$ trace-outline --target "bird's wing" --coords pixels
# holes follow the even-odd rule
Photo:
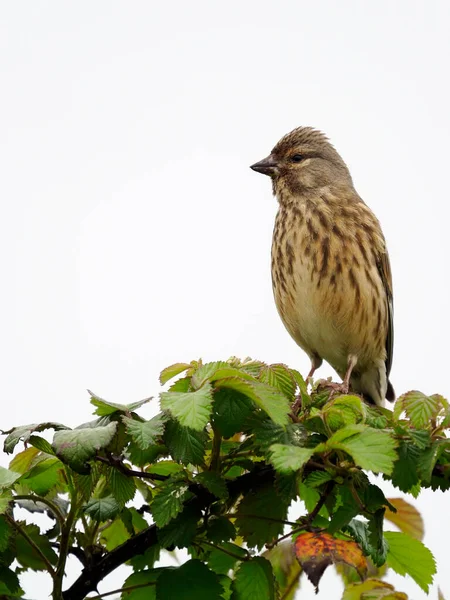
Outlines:
[[[392,364],[393,356],[393,342],[394,338],[393,323],[393,295],[392,276],[389,258],[387,251],[380,255],[377,265],[386,294],[388,306],[388,328],[386,340],[386,368],[387,376],[389,376]]]

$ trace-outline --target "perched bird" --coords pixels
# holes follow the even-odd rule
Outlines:
[[[329,384],[334,389],[346,394],[350,388],[372,403],[383,405],[384,399],[395,400],[395,394],[389,379],[393,353],[393,302],[391,270],[385,240],[378,220],[355,190],[350,173],[344,161],[322,132],[309,127],[299,127],[282,138],[276,145],[269,156],[251,166],[254,171],[270,176],[279,207],[275,223],[272,246],[272,279],[275,302],[282,321],[295,342],[309,355],[312,364],[309,378],[325,359],[343,379],[341,384]]]

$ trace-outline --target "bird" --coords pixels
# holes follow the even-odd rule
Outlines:
[[[311,367],[307,380],[311,379],[324,360],[330,364],[342,379],[342,383],[328,382],[334,393],[348,394],[350,390],[360,395],[370,404],[384,406],[384,400],[395,401],[395,391],[389,379],[393,356],[393,293],[391,267],[385,239],[378,219],[357,193],[348,167],[324,133],[314,128],[302,126],[285,135],[275,146],[268,157],[250,166],[252,170],[271,177],[273,193],[278,202],[271,249],[271,270],[274,299],[282,322],[293,339],[310,357]]]

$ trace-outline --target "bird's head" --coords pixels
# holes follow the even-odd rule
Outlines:
[[[342,184],[352,186],[351,176],[345,163],[323,133],[310,127],[299,127],[286,135],[277,143],[268,157],[250,166],[255,171],[270,176],[273,183],[274,194],[281,195],[284,191],[294,195],[307,193],[324,187]]]

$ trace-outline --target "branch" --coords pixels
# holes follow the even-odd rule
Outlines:
[[[92,563],[84,568],[76,581],[63,594],[63,600],[84,600],[88,593],[96,590],[99,582],[118,567],[133,557],[144,553],[149,547],[157,544],[157,530],[156,525],[151,525],[108,553],[98,557],[93,557]],[[274,470],[270,467],[265,465],[256,467],[253,471],[245,474],[227,483],[230,499],[236,498],[242,494],[274,480]],[[192,485],[188,488],[197,495],[188,501],[184,506],[192,506],[200,510],[204,509],[217,499],[200,486]]]

